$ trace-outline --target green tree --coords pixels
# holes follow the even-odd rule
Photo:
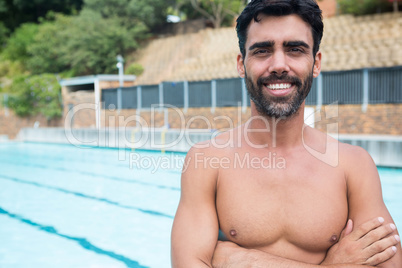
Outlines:
[[[0,53],[6,45],[7,37],[9,31],[5,26],[3,22],[0,22]]]
[[[42,75],[30,76],[24,75],[16,77],[11,86],[11,93],[8,99],[8,107],[14,110],[17,115],[22,116],[27,116],[41,114],[45,116],[49,120],[56,117],[60,117],[62,114],[60,99],[60,91],[61,89],[56,77],[51,74],[44,74]]]
[[[19,61],[24,63],[29,57],[28,48],[34,41],[35,36],[38,31],[38,25],[31,23],[27,23],[22,25],[13,33],[6,43],[7,43],[2,53],[3,57],[10,60],[15,61]]]
[[[88,9],[84,9],[79,16],[72,16],[56,15],[55,21],[45,22],[40,25],[37,35],[35,37],[35,43],[28,48],[29,53],[31,57],[28,61],[28,68],[32,73],[37,74],[45,72],[52,73],[64,72],[68,71],[70,75],[85,75],[101,73],[112,73],[116,72],[116,55],[120,54],[124,55],[139,47],[139,42],[147,36],[147,31],[145,25],[138,23],[129,29],[125,27],[121,26],[121,21],[116,18],[103,18],[100,13]]]
[[[68,53],[64,55],[67,61],[71,63],[71,67],[81,74],[108,73],[116,71],[116,56],[119,54],[123,55],[139,47],[139,41],[145,37],[147,32],[146,28],[143,24],[139,23],[129,29],[121,26],[119,20],[115,18],[102,18],[100,14],[89,10],[84,10],[77,18],[73,20],[71,26],[63,32],[64,37],[63,40],[66,40],[65,48]],[[68,39],[71,36],[75,37]]]
[[[4,81],[9,81],[11,79],[16,76],[23,74],[27,74],[26,68],[23,65],[20,61],[13,61],[7,60],[1,57],[0,58],[0,83],[3,84],[9,84],[6,82],[4,83]]]
[[[337,0],[338,5],[339,9],[342,14],[348,14],[359,15],[372,14],[380,12],[384,12],[391,11],[393,7],[391,2],[387,0]]]
[[[21,62],[31,74],[52,73],[58,73],[62,75],[84,75],[100,73],[116,73],[116,54],[126,55],[137,49],[142,41],[149,37],[149,28],[156,27],[165,21],[169,3],[174,3],[175,0],[164,1],[160,0],[86,0],[85,7],[78,15],[72,16],[59,13],[48,12],[45,18],[39,19],[39,24],[27,23],[20,26],[12,35],[8,41],[1,56],[4,60]],[[31,4],[24,0],[0,0],[0,12],[9,7],[11,1],[14,8],[28,8]],[[44,0],[34,0],[34,3],[39,2]]]
[[[226,24],[230,24],[235,17],[240,14],[241,10],[244,8],[247,3],[247,0],[234,0],[236,1],[228,0],[179,0],[178,5],[182,7],[179,8],[188,14],[193,12],[189,8],[189,4],[191,4],[191,7],[205,18],[211,21],[216,29]]]
[[[33,22],[37,23],[41,17],[45,17],[48,12],[52,11],[65,14],[73,14],[80,10],[83,4],[83,0],[0,0],[0,22],[3,22],[5,25],[11,32],[18,28],[21,24],[29,22]]]
[[[73,16],[67,16],[60,14],[55,14],[53,20],[42,21],[34,38],[34,42],[27,48],[27,51],[30,56],[26,63],[27,69],[31,71],[32,74],[51,73],[60,73],[68,70],[71,68],[71,64],[68,60],[68,55],[69,51],[65,44],[72,38],[76,38],[72,36],[68,38],[64,32],[69,28],[74,18]]]
[[[129,15],[128,8],[128,6],[131,0],[84,0],[84,8],[93,11],[100,14],[103,18],[110,18],[117,17],[126,19]]]
[[[168,9],[175,4],[176,0],[84,0],[84,8],[100,13],[103,18],[111,18],[120,19],[123,25],[130,29],[133,25],[137,25],[140,21],[151,30],[156,28],[165,23],[166,23],[167,13]]]
[[[144,22],[149,29],[153,30],[166,23],[167,19],[168,11],[170,7],[175,5],[176,1],[174,0],[131,0],[128,6],[129,11],[129,15],[135,18],[140,21]]]

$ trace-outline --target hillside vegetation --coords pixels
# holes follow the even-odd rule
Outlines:
[[[107,73],[117,73],[116,56],[121,55],[127,59],[125,69],[135,74],[143,73],[144,78],[151,69],[143,64],[143,58],[133,58],[134,53],[145,46],[148,42],[166,21],[167,15],[175,15],[183,20],[204,17],[215,27],[231,25],[234,19],[248,1],[244,0],[81,0],[20,0],[16,1],[0,0],[0,101],[22,116],[28,116],[40,113],[45,115],[50,119],[61,115],[61,106],[60,87],[57,82],[59,78]],[[225,61],[217,65],[220,57],[211,52],[209,61],[199,57],[190,57],[189,64],[202,66],[206,77],[210,77],[210,73],[225,73],[224,77],[233,75],[232,71],[226,72],[231,54],[225,53]],[[193,53],[187,48],[183,51],[174,53],[178,59],[186,57],[186,53]],[[206,31],[204,39],[198,41],[199,46],[207,40],[211,40],[215,37]],[[165,67],[169,58],[160,59],[158,68]],[[149,54],[151,55],[165,49],[163,43]],[[178,69],[170,65],[163,72],[174,72]],[[204,50],[213,51],[214,42],[210,42]],[[186,76],[179,70],[175,79],[181,79]],[[159,79],[154,77],[155,84]],[[370,0],[380,2],[384,0]],[[231,33],[226,37],[231,38]],[[7,94],[7,98],[1,97]]]

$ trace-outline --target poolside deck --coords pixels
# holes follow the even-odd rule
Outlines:
[[[85,146],[106,147],[128,149],[138,149],[164,151],[187,152],[195,143],[211,139],[215,135],[219,133],[215,131],[198,129],[182,131],[179,129],[145,129],[139,130],[135,128],[113,129],[102,129],[98,131],[97,129],[71,129],[67,130],[63,128],[24,128],[19,134],[18,139],[23,141],[68,144],[73,144],[79,146]],[[402,136],[380,135],[361,135],[329,134],[342,142],[362,147],[370,153],[377,166],[392,167],[402,168]]]

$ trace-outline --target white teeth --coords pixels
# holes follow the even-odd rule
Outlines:
[[[281,84],[270,84],[266,85],[268,89],[274,90],[287,89],[291,87],[291,84],[287,83],[283,83]]]

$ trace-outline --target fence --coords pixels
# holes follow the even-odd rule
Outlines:
[[[242,106],[247,107],[250,103],[244,81],[245,80],[238,78],[207,81],[185,82],[164,82],[158,85],[151,85],[121,88],[106,89],[102,91],[102,101],[104,104],[104,108],[131,109],[147,109],[154,105],[171,105],[185,109],[193,107],[211,107],[212,110],[218,107]],[[402,66],[388,68],[353,70],[349,71],[323,72],[318,78],[314,79],[312,88],[306,100],[306,105],[319,106],[329,104],[337,101],[340,104],[361,104],[364,110],[368,104],[385,103],[402,103]]]

